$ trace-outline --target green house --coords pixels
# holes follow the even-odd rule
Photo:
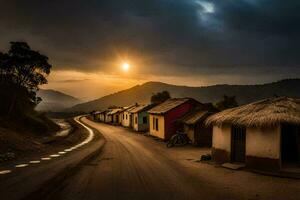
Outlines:
[[[154,105],[150,104],[146,104],[148,105],[140,105],[131,110],[130,111],[133,117],[133,125],[132,127],[135,131],[144,132],[149,130],[149,115],[147,111],[154,107]]]

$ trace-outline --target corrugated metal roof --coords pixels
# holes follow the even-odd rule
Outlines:
[[[148,111],[149,113],[154,114],[163,114],[167,112],[184,103],[192,99],[188,98],[172,98],[156,106]]]
[[[102,112],[101,110],[99,114],[105,114],[111,111],[109,110],[103,110]]]
[[[128,112],[130,112],[139,106],[140,105],[135,105],[126,110]]]
[[[148,104],[144,105],[140,105],[129,111],[132,113],[136,113],[146,111],[154,107],[156,105],[151,104]]]
[[[124,107],[122,108],[124,109],[120,112],[128,111],[136,107],[137,106],[139,105],[136,103],[135,104]]]
[[[116,108],[118,109],[114,109],[109,112],[108,115],[112,115],[122,111],[124,109],[120,108]]]
[[[182,118],[179,120],[182,122],[189,125],[192,125],[196,123],[201,120],[205,120],[211,113],[209,111],[205,110],[195,110],[190,112]]]
[[[111,115],[109,114],[113,111],[111,110],[106,110],[108,111],[104,112],[104,114]]]

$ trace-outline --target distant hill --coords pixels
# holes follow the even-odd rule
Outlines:
[[[61,92],[53,90],[44,90],[42,89],[38,91],[37,96],[38,96],[42,98],[42,102],[39,104],[38,105],[36,109],[42,111],[61,111],[65,109],[73,106],[82,102],[80,100],[76,98]]]
[[[252,102],[261,99],[274,96],[286,96],[300,98],[300,79],[287,79],[276,82],[258,85],[217,85],[202,87],[192,87],[172,85],[159,82],[148,82],[144,84],[135,86],[129,89],[125,90],[88,102],[79,104],[68,109],[68,111],[89,111],[102,109],[112,105],[125,106],[136,102],[141,103],[148,103],[152,94],[158,92],[165,90],[169,91],[172,97],[191,97],[196,99],[201,102],[205,103],[210,102],[214,103],[222,99],[223,94],[236,96],[237,100],[240,105]]]

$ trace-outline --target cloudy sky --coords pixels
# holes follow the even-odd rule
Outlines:
[[[300,1],[290,0],[116,0],[0,0],[0,50],[5,51],[8,47],[8,41],[26,41],[33,48],[47,55],[50,62],[53,66],[53,70],[49,78],[49,84],[44,88],[51,88],[63,91],[86,100],[95,98],[151,80],[183,85],[199,86],[223,83],[238,84],[262,83],[285,78],[292,78],[299,77],[300,71],[299,65],[300,61]],[[131,66],[128,71],[123,70],[121,66],[126,62]]]

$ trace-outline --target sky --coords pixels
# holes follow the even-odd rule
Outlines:
[[[38,50],[49,57],[49,61],[53,66],[51,74],[48,78],[49,83],[42,87],[59,90],[75,96],[84,100],[88,100],[96,98],[149,81],[159,81],[173,84],[193,86],[201,86],[217,84],[255,84],[264,83],[286,78],[297,78],[300,74],[300,11],[300,1],[290,0],[116,0],[0,0],[0,51],[5,51],[9,46],[9,41],[26,41],[33,49]],[[121,67],[127,62],[130,66],[127,71]]]

